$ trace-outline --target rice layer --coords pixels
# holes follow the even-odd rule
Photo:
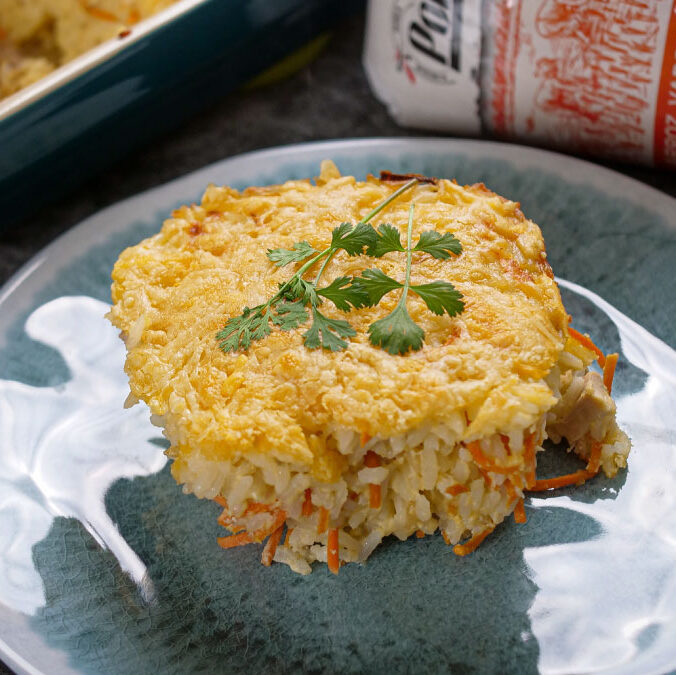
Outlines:
[[[547,379],[558,403],[531,426],[470,441],[465,440],[467,421],[457,413],[446,424],[424,425],[411,432],[390,438],[369,438],[343,427],[327,431],[326,445],[336,448],[345,461],[339,481],[320,482],[304,463],[285,463],[268,454],[254,454],[226,461],[213,461],[196,452],[177,456],[172,466],[173,475],[186,491],[200,498],[215,499],[225,507],[219,522],[241,537],[223,538],[220,543],[226,547],[248,541],[241,539],[243,531],[252,542],[261,542],[268,536],[285,531],[285,540],[272,551],[275,561],[285,563],[298,573],[309,574],[313,561],[327,562],[329,531],[338,529],[338,557],[341,562],[364,562],[386,536],[393,535],[402,540],[439,531],[450,545],[488,533],[516,508],[527,489],[535,484],[536,456],[548,436],[558,442],[565,437],[574,407],[569,400],[583,389],[585,380],[596,377],[573,352],[566,351]],[[580,438],[568,439],[571,447],[582,459],[589,459],[592,443],[600,441],[600,465],[609,477],[625,465],[630,446],[627,436],[616,426],[613,403],[608,395],[602,401],[605,407],[589,419]],[[568,434],[579,431],[569,427]],[[569,343],[573,351],[581,352]]]

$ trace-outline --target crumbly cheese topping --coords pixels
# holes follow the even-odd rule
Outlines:
[[[303,180],[240,192],[227,187],[208,186],[201,204],[177,208],[156,235],[123,252],[113,270],[111,321],[125,333],[128,350],[126,366],[133,395],[147,402],[153,414],[163,415],[177,456],[195,449],[207,458],[222,459],[249,453],[270,453],[279,459],[313,464],[329,478],[340,470],[340,454],[325,441],[325,428],[338,426],[380,438],[401,434],[428,423],[441,423],[459,412],[468,416],[467,440],[531,424],[556,403],[545,379],[566,343],[567,317],[547,259],[540,229],[523,215],[518,205],[478,185],[462,187],[449,179],[417,186],[394,201],[371,224],[390,223],[405,232],[411,200],[416,203],[415,236],[424,229],[454,233],[463,245],[462,255],[443,261],[415,252],[413,284],[447,279],[464,295],[465,309],[458,317],[434,316],[416,296],[409,299],[409,312],[426,333],[423,349],[405,356],[392,355],[368,343],[367,326],[392,310],[398,294],[388,294],[378,306],[351,311],[349,321],[358,332],[344,352],[306,349],[302,342],[303,326],[288,333],[275,329],[269,337],[252,344],[245,354],[222,353],[214,336],[228,318],[264,301],[289,274],[268,261],[266,249],[289,247],[305,239],[318,251],[328,246],[333,228],[344,221],[355,223],[401,184],[370,178],[364,182],[339,175],[333,163],[324,163],[316,184]],[[323,277],[326,283],[341,275],[357,275],[374,261],[341,253],[332,260]],[[405,256],[389,253],[377,262],[386,274],[402,280]],[[346,316],[327,302],[321,310],[334,319]]]

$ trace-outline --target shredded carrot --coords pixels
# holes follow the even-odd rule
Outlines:
[[[507,494],[510,499],[514,499],[518,498],[515,487],[514,486],[510,480],[509,479],[504,482],[504,484],[506,488]]]
[[[600,466],[602,443],[597,441],[592,441],[590,456],[586,468],[575,472],[554,478],[538,480],[527,488],[530,491],[545,491],[551,489],[556,489],[573,485],[580,485],[590,478],[598,474]]]
[[[225,509],[224,512],[218,517],[217,522],[220,526],[227,528],[233,533],[241,532],[246,528],[234,525],[235,518]]]
[[[278,509],[270,512],[273,517],[272,523],[268,527],[263,527],[253,532],[241,532],[244,528],[236,523],[236,518],[232,516],[225,510],[218,519],[219,524],[230,529],[233,533],[231,536],[219,538],[218,542],[222,547],[227,548],[257,542],[261,542],[267,537],[284,524],[287,516],[283,510]]]
[[[225,499],[221,496],[219,495],[215,497],[214,496],[214,501],[218,504],[224,508],[227,508],[227,503]]]
[[[525,437],[524,460],[526,467],[529,467],[525,477],[526,483],[526,488],[536,483],[536,467],[535,444],[535,434],[532,433]]]
[[[370,502],[370,508],[379,509],[381,505],[381,486],[378,484],[369,484]]]
[[[138,22],[141,18],[141,16],[137,9],[131,9],[128,15],[127,22],[128,25],[132,25]]]
[[[473,552],[494,529],[494,527],[489,527],[489,528],[471,538],[464,544],[458,544],[453,547],[453,552],[459,556],[464,556]]]
[[[338,528],[333,528],[328,531],[327,546],[327,561],[329,570],[334,574],[338,574],[340,565],[339,554]]]
[[[89,4],[84,0],[80,0],[80,4],[83,9],[89,14],[93,17],[101,20],[118,23],[121,23],[120,19],[113,14],[107,11],[97,7]]]
[[[275,553],[283,532],[284,525],[283,524],[273,532],[268,539],[263,550],[261,561],[264,566],[270,566],[273,560]]]
[[[511,449],[509,445],[509,439],[508,435],[500,434],[500,438],[505,449],[508,455],[511,455]]]
[[[364,432],[362,432],[360,436],[360,443],[362,447],[371,439],[371,437],[368,433]]]
[[[516,523],[527,523],[527,518],[524,505],[524,499],[519,499],[514,510],[514,519]]]
[[[479,441],[473,441],[466,444],[467,449],[468,449],[477,465],[484,470],[506,475],[514,472],[515,467],[502,467],[496,464],[482,452]]]
[[[446,545],[451,545],[451,541],[450,538],[446,532],[447,531],[441,530],[441,533]]]
[[[252,515],[260,513],[272,512],[273,509],[269,506],[265,504],[258,502],[250,502],[243,513],[243,516]]]
[[[312,497],[312,488],[307,488],[304,493],[304,502],[302,506],[302,515],[306,517],[311,516],[313,512]]]
[[[353,491],[349,491],[348,494],[348,498],[353,501],[357,501],[359,497],[359,495],[357,492]]]
[[[592,351],[596,354],[599,365],[604,369],[606,358],[602,351],[595,345],[589,336],[582,334],[573,328],[569,326],[568,331],[570,336],[578,342],[584,347]]]
[[[596,475],[599,471],[600,467],[601,452],[602,448],[602,443],[597,441],[592,441],[591,448],[590,457],[587,464],[586,471],[592,475]]]
[[[250,534],[246,532],[217,538],[217,542],[222,548],[227,549],[253,543],[253,541]]]
[[[609,394],[611,393],[615,370],[618,359],[618,354],[616,353],[607,355],[605,364],[603,367],[603,382]]]
[[[415,532],[417,538],[424,538],[425,536],[425,532],[419,529]]]
[[[586,469],[582,469],[570,474],[559,476],[554,478],[538,480],[527,488],[530,491],[545,491],[551,489],[556,489],[575,484],[579,485],[585,482],[591,475]]]
[[[376,468],[381,466],[381,459],[374,451],[368,450],[364,458],[364,465],[369,468]]]
[[[446,488],[445,491],[448,495],[456,496],[462,493],[470,491],[468,487],[463,485],[458,484],[456,485],[452,485]]]
[[[328,526],[328,518],[329,514],[328,510],[324,507],[320,507],[319,511],[319,515],[317,529],[317,534],[321,534],[327,530]]]
[[[294,529],[295,528],[287,528],[287,530],[285,538],[285,545],[288,546],[289,544],[290,537]]]

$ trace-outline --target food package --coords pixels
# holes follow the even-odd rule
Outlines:
[[[386,105],[397,122],[405,126],[468,135],[486,134],[580,153],[676,168],[676,3],[669,0],[547,0],[369,0],[364,65],[373,91]]]

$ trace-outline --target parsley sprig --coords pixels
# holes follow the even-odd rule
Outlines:
[[[407,308],[408,292],[416,293],[434,314],[455,316],[464,310],[462,296],[450,282],[438,281],[420,285],[410,284],[413,252],[426,253],[437,259],[445,260],[462,252],[461,243],[450,233],[441,234],[433,230],[421,232],[416,246],[412,247],[412,231],[414,204],[410,205],[407,232],[407,246],[403,247],[399,230],[391,224],[381,224],[376,231],[368,222],[400,195],[418,182],[415,178],[394,192],[355,225],[345,222],[333,229],[330,246],[319,252],[306,241],[296,242],[292,249],[272,249],[267,252],[268,258],[280,268],[294,263],[303,263],[289,279],[279,285],[279,289],[268,301],[253,308],[245,307],[241,315],[229,319],[223,329],[216,334],[220,347],[225,352],[247,349],[253,341],[265,338],[275,325],[286,331],[296,329],[311,318],[313,322],[303,336],[305,346],[311,349],[322,348],[335,352],[347,348],[346,340],[357,333],[347,320],[329,318],[318,309],[326,299],[343,312],[377,305],[387,293],[402,290],[393,312],[369,325],[369,341],[392,354],[403,354],[421,349],[425,332],[412,319]],[[405,278],[403,284],[377,268],[365,269],[359,277],[337,277],[328,286],[320,287],[319,281],[328,264],[340,250],[351,256],[364,255],[378,259],[391,252],[406,253]],[[314,281],[305,280],[304,275],[322,259],[321,265]]]
[[[413,320],[408,312],[406,303],[409,290],[418,295],[432,312],[439,315],[455,316],[465,309],[461,295],[450,282],[438,281],[420,285],[410,284],[412,257],[413,252],[425,252],[437,259],[445,260],[462,252],[461,243],[451,233],[441,234],[435,231],[422,232],[416,245],[412,248],[412,226],[414,214],[414,204],[410,204],[406,248],[402,246],[399,231],[391,225],[383,224],[378,229],[378,237],[367,251],[367,255],[378,258],[392,251],[407,252],[404,284],[398,281],[376,268],[368,269],[352,281],[352,287],[368,296],[368,306],[376,306],[384,296],[394,290],[403,289],[400,298],[393,312],[369,325],[369,338],[372,345],[381,347],[392,354],[406,354],[409,350],[418,351],[422,346],[425,332]]]
[[[413,179],[391,194],[355,225],[345,222],[334,228],[330,245],[322,251],[318,251],[305,241],[298,242],[290,249],[272,249],[267,252],[268,258],[279,267],[300,262],[304,264],[285,282],[279,285],[279,290],[268,301],[252,308],[245,307],[240,316],[230,318],[216,337],[223,352],[246,350],[254,340],[263,339],[271,333],[273,324],[286,331],[297,328],[308,320],[307,306],[311,309],[312,325],[304,335],[304,345],[311,349],[321,347],[334,351],[345,349],[347,344],[342,338],[352,337],[357,333],[347,321],[328,318],[318,310],[323,298],[332,302],[339,309],[345,311],[366,306],[369,300],[364,292],[351,284],[351,278],[340,277],[324,288],[318,288],[318,282],[327,265],[336,253],[342,250],[350,256],[360,255],[374,243],[376,232],[368,222],[384,209],[397,197],[417,183],[417,179]],[[314,265],[323,258],[323,263],[313,283],[302,276]]]

